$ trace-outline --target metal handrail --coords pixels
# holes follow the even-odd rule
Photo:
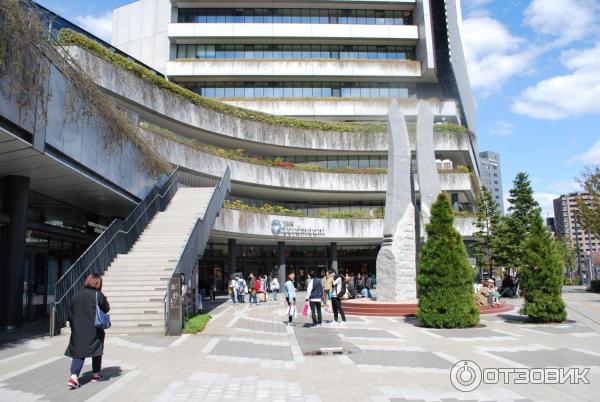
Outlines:
[[[126,252],[130,249],[157,212],[164,210],[170,201],[178,186],[179,169],[176,168],[162,186],[156,186],[132,211],[125,220],[115,219],[92,244],[58,280],[55,285],[55,302],[51,304],[50,335],[54,335],[57,328],[63,327],[66,323],[68,316],[68,308],[74,293],[82,287],[82,280],[88,273],[96,273],[103,274],[116,256]]]
[[[198,257],[203,254],[214,223],[223,205],[227,193],[230,192],[231,186],[230,177],[231,173],[229,165],[225,171],[219,183],[215,188],[204,214],[203,218],[198,218],[190,235],[187,242],[178,259],[171,277],[172,278],[183,273],[185,279],[191,278],[194,267],[198,264]],[[165,309],[165,327],[167,330],[170,317],[170,309],[166,306],[169,299],[169,287],[167,287],[167,291],[163,300]]]

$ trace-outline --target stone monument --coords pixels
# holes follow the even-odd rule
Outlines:
[[[384,240],[376,260],[377,278],[377,301],[388,302],[416,302],[416,247],[415,208],[413,202],[414,188],[411,169],[411,152],[405,119],[397,100],[392,100],[389,107],[388,116],[388,163],[387,186],[384,227]]]
[[[431,207],[437,198],[441,190],[439,175],[437,169],[434,145],[433,130],[434,117],[430,108],[425,102],[421,101],[418,108],[418,115],[416,137],[416,156],[418,177],[420,200],[420,207],[423,227],[429,223]]]

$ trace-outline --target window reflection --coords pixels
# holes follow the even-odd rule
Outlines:
[[[413,18],[412,11],[400,10],[360,10],[338,9],[297,9],[283,8],[223,9],[209,8],[205,9],[199,8],[180,8],[178,12],[178,22],[183,23],[292,23],[315,24],[358,24],[381,25],[413,25]]]

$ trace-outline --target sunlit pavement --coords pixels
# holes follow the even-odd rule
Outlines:
[[[91,361],[86,361],[80,389],[71,391],[66,388],[70,360],[63,356],[68,340],[68,334],[52,338],[38,338],[3,344],[0,348],[0,401],[60,401],[107,400],[116,401],[187,400],[210,401],[457,401],[552,401],[597,400],[600,387],[600,295],[587,293],[579,287],[565,288],[564,297],[569,307],[569,321],[559,325],[531,325],[517,315],[519,300],[509,299],[517,308],[511,313],[482,317],[481,327],[464,330],[431,330],[418,327],[414,319],[367,317],[349,317],[345,327],[332,323],[332,315],[325,312],[322,328],[310,328],[309,317],[299,316],[294,327],[288,327],[283,303],[268,302],[258,306],[222,304],[213,312],[215,316],[203,334],[168,337],[153,335],[113,335],[108,331],[103,365],[107,380],[100,383],[89,383]],[[517,384],[510,368],[529,374],[528,368],[565,368],[569,367],[590,368],[586,376],[590,384]],[[461,392],[450,383],[451,367],[460,360],[471,360],[488,376],[498,372],[484,369],[502,368],[506,376],[496,375],[499,384],[488,384],[492,377],[483,380],[474,391]],[[463,385],[472,380],[463,376]],[[502,382],[511,375],[510,383]],[[299,312],[304,302],[298,302]]]

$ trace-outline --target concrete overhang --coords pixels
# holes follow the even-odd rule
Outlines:
[[[246,4],[250,7],[276,7],[280,5],[284,5],[288,8],[293,6],[307,8],[358,8],[404,10],[412,10],[416,4],[416,0],[262,0],[260,1],[246,0],[171,0],[171,4],[175,6],[184,8],[205,7],[219,7],[235,5],[242,8]]]
[[[415,82],[421,80],[421,62],[411,60],[346,60],[308,59],[304,60],[250,59],[241,60],[237,59],[223,59],[219,60],[205,59],[195,59],[191,60],[180,60],[167,62],[166,75],[178,81],[208,81],[212,79],[225,80],[248,80],[272,78],[278,80],[282,78],[293,78],[310,80],[321,79],[331,79],[353,81],[372,81],[377,78],[386,81]]]
[[[11,175],[30,177],[30,190],[62,202],[99,215],[111,217],[118,217],[127,216],[131,209],[138,201],[128,194],[120,192],[80,169],[76,164],[49,148],[43,153],[35,149],[32,144],[26,141],[6,127],[0,127],[0,177]]]
[[[350,43],[358,40],[376,43],[384,43],[392,41],[396,44],[403,45],[415,45],[419,38],[418,26],[414,25],[362,25],[340,24],[297,24],[275,23],[231,23],[227,24],[221,23],[169,23],[167,34],[172,43],[200,43],[210,40],[211,44],[216,40],[253,40],[262,39],[272,42],[276,39],[280,44],[282,40],[299,40],[303,43],[308,43],[312,40],[332,40],[340,42],[327,42],[330,43]]]
[[[388,112],[390,98],[351,99],[347,98],[309,99],[311,100],[301,99],[295,100],[290,98],[285,100],[265,99],[237,99],[233,100],[223,99],[223,102],[236,106],[270,114],[292,116],[302,118],[344,120],[386,120]],[[453,122],[460,122],[460,113],[456,103],[451,100],[427,100],[435,116]],[[416,121],[419,99],[398,99],[404,114],[408,120]]]

